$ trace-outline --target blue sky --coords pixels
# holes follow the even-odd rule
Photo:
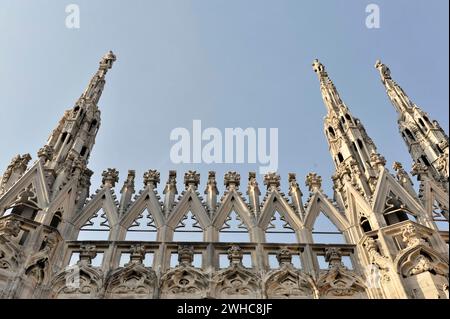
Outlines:
[[[279,142],[279,171],[283,189],[287,192],[287,173],[295,172],[304,193],[308,192],[303,180],[308,172],[315,171],[323,177],[325,190],[331,195],[331,177],[334,167],[323,132],[323,118],[326,112],[320,93],[318,80],[311,67],[314,58],[320,58],[353,115],[360,118],[391,168],[393,161],[400,161],[410,171],[411,159],[397,129],[397,116],[386,95],[373,63],[379,58],[391,68],[393,78],[404,88],[414,102],[420,106],[448,132],[449,99],[448,1],[409,1],[345,1],[192,0],[110,1],[0,0],[0,112],[2,137],[0,141],[0,171],[4,170],[14,154],[30,152],[35,160],[37,150],[43,146],[65,110],[72,107],[97,68],[100,57],[111,48],[117,56],[117,61],[107,77],[107,84],[99,105],[102,111],[102,123],[88,166],[94,171],[93,188],[99,187],[103,168],[114,167],[120,171],[119,189],[129,169],[135,169],[137,174],[137,189],[141,188],[143,172],[151,168],[161,171],[162,190],[170,169],[178,170],[179,191],[184,172],[189,169],[200,170],[203,190],[209,169],[217,171],[218,183],[222,185],[224,173],[229,170],[238,170],[243,178],[241,188],[245,189],[248,171],[258,171],[258,164],[210,164],[176,165],[170,162],[169,153],[173,143],[169,139],[170,131],[178,126],[192,129],[192,120],[200,119],[204,127],[278,128]],[[365,27],[366,7],[370,3],[378,3],[381,13],[381,29],[369,29]],[[81,29],[66,29],[65,24],[65,7],[70,3],[79,4]]]

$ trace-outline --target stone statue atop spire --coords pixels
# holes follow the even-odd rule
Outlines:
[[[91,80],[88,86],[83,94],[81,98],[86,100],[91,101],[95,104],[97,104],[99,100],[103,90],[105,82],[105,76],[108,70],[112,68],[113,63],[116,61],[116,57],[112,51],[110,51],[104,55],[100,61],[98,70]]]
[[[325,78],[328,78],[328,75],[323,64],[317,59],[315,59],[312,64],[314,72],[318,73],[319,79]]]
[[[391,79],[391,76],[389,67],[388,67],[379,60],[377,60],[375,66],[375,68],[379,70],[381,78],[383,82],[383,84],[386,79]]]

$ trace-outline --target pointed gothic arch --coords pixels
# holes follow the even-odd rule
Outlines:
[[[152,213],[146,207],[133,221],[127,229],[124,240],[129,241],[156,241],[158,236],[157,237],[158,228],[156,224]]]
[[[241,220],[240,215],[233,210],[227,217],[224,223],[219,230],[219,242],[251,242],[250,238],[249,229],[247,225]]]
[[[345,216],[336,209],[322,193],[315,193],[311,199],[306,211],[306,215],[304,223],[305,227],[311,231],[311,239],[314,243],[314,237],[316,237],[316,241],[321,236],[337,236],[337,241],[347,243],[349,240],[345,231],[349,227],[349,223]],[[320,220],[320,224],[315,225],[319,215],[323,215]]]
[[[108,240],[110,236],[110,232],[111,226],[108,219],[106,212],[101,208],[95,213],[94,213],[82,227],[80,227],[77,238],[78,241],[103,240]]]
[[[173,241],[188,242],[192,241],[197,242],[203,241],[204,237],[204,230],[199,223],[195,215],[189,210],[182,218],[174,230],[173,237]]]
[[[238,237],[243,242],[251,242],[250,234],[250,230],[252,226],[252,222],[248,208],[246,204],[235,190],[231,190],[222,201],[222,203],[218,209],[214,217],[212,225],[219,232],[218,237],[219,241],[224,242],[236,242]],[[233,240],[233,233],[238,236]]]
[[[277,210],[275,210],[272,215],[272,217],[264,229],[265,230],[266,242],[277,243],[298,243],[298,238],[297,238],[295,226],[291,226],[288,219],[285,216],[285,214],[281,213]]]

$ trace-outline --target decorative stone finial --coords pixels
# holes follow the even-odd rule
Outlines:
[[[150,170],[144,173],[143,177],[144,185],[152,187],[152,188],[157,187],[157,184],[160,183],[160,173],[156,170],[151,170],[150,168]]]
[[[420,237],[417,231],[417,228],[412,224],[408,224],[401,229],[402,233],[402,239],[404,243],[406,243],[407,247],[411,247],[416,246],[420,244],[426,244],[425,240]]]
[[[296,174],[294,173],[288,173],[289,190],[289,195],[292,195],[293,193],[293,191],[298,190],[300,194],[301,197],[302,193],[296,179]]]
[[[217,188],[216,173],[215,171],[209,171],[208,174],[208,178],[206,188],[204,192],[204,194],[208,194],[211,191],[215,193],[216,194],[220,193],[219,192]]]
[[[342,254],[339,248],[331,247],[333,248],[327,248],[326,250],[325,257],[325,261],[329,263],[329,268],[340,268],[344,267],[344,266],[342,262]]]
[[[264,175],[264,183],[267,187],[267,189],[275,188],[279,188],[280,186],[280,175],[279,175],[275,172],[271,172]]]
[[[17,237],[19,234],[21,230],[21,222],[17,220],[11,219],[3,219],[5,220],[0,220],[0,236],[9,237]]]
[[[177,194],[178,192],[176,186],[176,182],[177,184],[176,178],[177,174],[175,170],[170,170],[169,173],[168,179],[166,183],[166,185],[163,191],[163,194],[169,194],[169,193],[173,194]]]
[[[305,185],[308,186],[310,192],[315,192],[320,190],[321,188],[322,180],[321,176],[317,175],[317,173],[311,172],[306,176],[306,178]]]
[[[370,156],[370,160],[373,167],[379,167],[377,168],[384,167],[386,163],[386,162],[385,158],[378,153],[372,152]]]
[[[136,244],[131,246],[130,255],[130,259],[129,263],[124,266],[127,266],[131,264],[142,264],[145,257],[146,252],[144,246],[140,244]]]
[[[178,247],[178,260],[181,266],[191,266],[193,261],[194,255],[194,250],[193,246],[187,245],[182,245]]]
[[[225,185],[227,189],[234,186],[234,187],[239,188],[240,184],[240,174],[234,171],[230,171],[226,173],[224,177],[224,185]]]
[[[289,249],[281,249],[277,254],[277,256],[276,256],[280,266],[293,264],[292,263],[292,254]]]
[[[195,171],[190,170],[184,174],[184,181],[186,189],[190,188],[189,187],[189,186],[193,186],[196,190],[200,182],[200,174]]]
[[[254,187],[258,187],[258,185],[256,177],[256,172],[249,172],[248,183],[249,188],[250,186]]]
[[[232,245],[231,248],[229,248],[227,252],[228,254],[228,258],[230,261],[230,265],[242,265],[243,253],[241,248],[237,245]]]
[[[415,162],[412,166],[411,174],[414,176],[417,176],[418,180],[423,180],[425,176],[426,177],[427,177],[429,172],[427,166],[421,163],[417,162]]]
[[[403,167],[401,163],[396,161],[393,163],[393,169],[398,172],[398,171],[403,169]]]
[[[44,163],[48,160],[51,160],[53,156],[54,151],[52,146],[48,145],[44,145],[44,147],[40,148],[37,154],[39,159],[41,159]]]
[[[135,170],[128,170],[127,178],[124,183],[123,189],[126,188],[134,188],[135,172]]]
[[[118,182],[119,178],[118,179],[119,173],[115,168],[108,168],[108,169],[103,171],[102,175],[103,177],[102,182],[103,186],[110,187],[115,187],[115,183]]]
[[[81,248],[79,255],[79,259],[78,264],[80,264],[91,265],[92,261],[97,255],[97,253],[95,245],[83,245],[79,248]]]

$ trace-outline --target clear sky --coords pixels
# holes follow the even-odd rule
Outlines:
[[[242,175],[242,189],[246,187],[248,171],[257,171],[259,164],[210,164],[176,165],[170,162],[169,151],[173,144],[169,139],[170,132],[177,127],[191,128],[193,119],[201,119],[203,127],[279,128],[279,169],[283,190],[287,191],[287,173],[295,171],[304,193],[308,193],[303,181],[308,172],[314,171],[323,176],[325,190],[331,195],[331,177],[334,167],[323,132],[323,118],[326,112],[320,93],[318,80],[311,67],[314,57],[321,60],[352,113],[361,120],[391,168],[393,161],[400,161],[410,171],[411,159],[397,129],[397,116],[386,95],[373,63],[379,58],[391,68],[393,78],[401,85],[415,103],[421,107],[448,132],[449,98],[448,0],[428,0],[364,1],[196,0],[110,1],[0,0],[0,111],[1,125],[0,152],[0,171],[4,170],[14,155],[29,152],[35,160],[37,150],[43,146],[65,110],[72,107],[97,69],[100,57],[111,48],[117,56],[117,62],[108,74],[105,90],[99,104],[102,111],[102,123],[88,166],[94,171],[93,188],[99,187],[103,168],[114,167],[120,171],[119,189],[129,169],[136,169],[138,190],[141,186],[143,173],[150,168],[161,171],[161,192],[170,169],[177,169],[180,191],[184,172],[189,169],[200,171],[203,192],[208,170],[217,170],[218,183],[222,185],[224,172],[237,169]],[[78,4],[80,9],[80,29],[68,29],[65,25],[65,6],[71,3]],[[367,29],[365,8],[370,2],[380,6],[381,22],[380,29]]]

